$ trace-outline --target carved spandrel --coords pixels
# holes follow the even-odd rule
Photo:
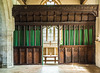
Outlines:
[[[64,48],[60,48],[60,52],[64,52]]]

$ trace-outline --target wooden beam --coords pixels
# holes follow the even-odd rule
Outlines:
[[[84,4],[88,1],[86,0],[81,0],[80,3],[82,4]]]

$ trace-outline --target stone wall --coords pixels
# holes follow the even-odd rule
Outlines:
[[[13,38],[14,24],[14,18],[12,16],[12,9],[13,5],[12,0],[0,0],[0,67],[3,67],[8,68],[13,67]]]

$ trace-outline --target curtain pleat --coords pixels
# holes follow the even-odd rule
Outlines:
[[[40,30],[36,30],[36,46],[40,46]]]
[[[18,46],[18,30],[15,30],[14,33],[14,46]]]
[[[34,46],[34,30],[31,30],[31,46]]]
[[[76,29],[75,32],[75,45],[78,45],[78,38],[79,40],[78,35],[78,29]]]

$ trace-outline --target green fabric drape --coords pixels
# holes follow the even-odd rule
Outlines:
[[[36,30],[36,46],[40,46],[40,30]]]
[[[92,29],[89,29],[89,44],[92,45],[93,43],[93,38]]]
[[[68,37],[69,33],[68,35],[69,32],[67,28],[65,31],[65,45],[69,45],[68,42],[69,44],[68,40],[69,42],[69,35]]]
[[[78,31],[80,30],[76,29],[75,32],[75,45],[78,45],[78,38],[79,40]]]
[[[34,44],[34,30],[31,30],[31,46],[34,46],[35,42]]]
[[[24,30],[20,30],[19,32],[20,40],[19,38],[20,44],[20,46],[24,46]]]
[[[84,41],[85,43],[83,44],[88,45],[88,30],[86,28],[84,31],[85,36],[84,37]]]
[[[26,30],[25,33],[25,46],[29,46],[29,30]]]
[[[83,29],[80,29],[80,45],[83,45]]]
[[[73,35],[74,31],[72,28],[70,31],[70,45],[74,45],[74,33]]]
[[[14,33],[14,46],[18,46],[18,30],[15,30]]]

